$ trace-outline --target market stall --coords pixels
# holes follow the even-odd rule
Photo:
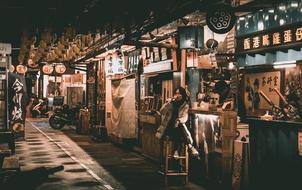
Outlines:
[[[237,45],[238,61],[241,67],[242,79],[241,96],[243,99],[249,125],[251,156],[252,179],[256,187],[263,186],[270,186],[273,184],[278,187],[283,184],[293,184],[297,183],[297,176],[302,167],[301,156],[301,121],[302,116],[301,107],[301,76],[301,49],[302,45],[301,30],[301,22],[297,19],[301,13],[298,7],[302,5],[300,1],[294,3],[290,2],[281,4],[266,10],[240,18],[238,22],[237,33]],[[260,25],[255,23],[253,19],[257,17],[257,23],[263,23]]]

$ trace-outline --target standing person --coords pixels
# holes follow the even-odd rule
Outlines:
[[[162,141],[164,136],[170,136],[173,141],[173,156],[175,159],[179,158],[179,153],[181,149],[181,145],[183,142],[188,145],[189,150],[192,155],[198,157],[199,153],[193,146],[193,140],[191,135],[185,123],[187,122],[188,118],[188,114],[189,106],[188,97],[185,89],[181,87],[174,89],[174,95],[172,99],[163,105],[160,111],[162,117],[161,120],[161,124],[157,131],[156,136],[158,138]]]

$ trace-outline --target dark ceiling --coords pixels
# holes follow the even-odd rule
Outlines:
[[[60,34],[63,30],[63,28],[69,24],[73,25],[76,29],[78,33],[84,33],[89,31],[93,31],[98,28],[101,29],[111,30],[114,28],[123,28],[140,23],[143,23],[149,16],[152,10],[156,15],[161,15],[167,11],[173,11],[176,7],[181,6],[185,3],[190,5],[195,2],[199,2],[199,0],[154,0],[150,1],[134,0],[52,0],[0,0],[0,16],[1,20],[0,41],[12,43],[14,47],[18,47],[21,31],[26,30],[32,34],[38,34],[45,29],[46,26],[51,27],[55,33]]]
[[[76,28],[77,33],[85,33],[89,31],[94,32],[97,28],[111,33],[113,29],[118,30],[123,28],[125,30],[135,27],[139,28],[146,23],[146,19],[150,22],[154,21],[155,25],[159,26],[179,17],[184,15],[197,9],[208,9],[209,4],[221,3],[227,1],[215,0],[0,0],[0,16],[1,20],[0,35],[0,42],[12,43],[14,47],[19,47],[19,42],[21,33],[24,29],[34,35],[39,35],[46,27],[51,27],[54,33],[61,34],[65,26],[70,24]],[[270,2],[276,2],[276,0],[254,0],[259,4]]]

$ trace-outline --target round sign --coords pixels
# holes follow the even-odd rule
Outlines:
[[[43,73],[48,75],[52,73],[54,69],[53,66],[49,65],[44,65],[42,68]]]
[[[59,64],[55,66],[55,71],[60,74],[61,74],[65,73],[66,69],[66,66],[62,64]]]
[[[34,68],[38,67],[38,64],[34,63],[33,59],[28,59],[28,63],[27,64],[29,67]]]
[[[218,45],[218,41],[214,39],[209,39],[208,41],[207,39],[206,46],[207,48],[212,49],[216,48]]]
[[[233,27],[235,25],[236,17],[230,5],[224,5],[222,6],[213,8],[213,11],[209,12],[207,12],[206,21],[207,24],[210,29],[214,32],[220,34],[224,34],[230,31]]]
[[[9,72],[12,72],[10,73],[14,72],[15,68],[14,65],[10,64],[9,65]]]
[[[24,74],[27,70],[27,67],[23,65],[18,65],[16,68],[16,72],[20,74]]]

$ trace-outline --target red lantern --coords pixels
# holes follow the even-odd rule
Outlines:
[[[59,64],[55,66],[55,70],[58,74],[62,74],[65,73],[66,69],[65,65],[61,64]]]
[[[22,74],[23,74],[27,71],[27,67],[23,65],[18,65],[16,68],[17,73]]]
[[[34,59],[28,59],[28,64],[27,64],[29,67],[34,68],[38,67],[38,63],[37,65],[33,60]]]
[[[44,65],[42,68],[43,73],[48,75],[52,73],[54,69],[51,65]]]

